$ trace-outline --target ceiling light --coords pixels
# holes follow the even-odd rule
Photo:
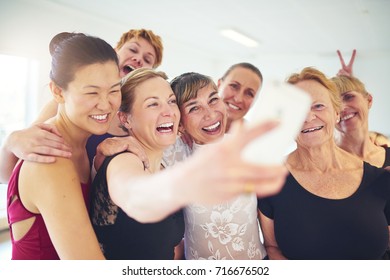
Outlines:
[[[260,44],[258,42],[251,38],[243,34],[232,29],[225,29],[221,30],[221,35],[222,35],[243,45],[249,47],[256,47]]]

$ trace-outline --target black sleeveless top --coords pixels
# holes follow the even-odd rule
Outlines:
[[[102,250],[107,259],[126,260],[156,260],[173,259],[174,255],[174,248],[182,240],[184,232],[184,218],[181,210],[156,223],[141,223],[131,218],[119,207],[113,203],[109,196],[107,183],[106,172],[109,163],[116,155],[106,158],[93,181],[91,195],[91,210],[90,215],[93,226]]]
[[[289,259],[319,260],[360,259],[366,260],[371,259],[383,259],[389,242],[390,208],[390,173],[380,168],[364,163],[364,173],[360,185],[354,194],[344,199],[328,199],[317,196],[309,192],[300,185],[291,174],[287,178],[285,185],[277,195],[259,200],[259,209],[266,216],[274,221],[275,238],[282,253]]]

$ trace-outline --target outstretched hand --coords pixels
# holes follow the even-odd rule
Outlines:
[[[51,163],[56,161],[56,157],[63,157],[67,158],[71,157],[71,147],[65,143],[65,142],[57,128],[52,124],[41,123],[32,126],[28,128],[11,133],[7,142],[8,144],[8,149],[17,157],[24,160],[42,163]]]
[[[340,60],[341,65],[341,69],[338,71],[337,76],[342,76],[340,75],[349,76],[353,76],[353,66],[356,54],[356,49],[354,49],[352,53],[352,55],[348,64],[346,65],[342,55],[340,51],[338,49],[337,52],[338,56]]]
[[[226,136],[222,141],[215,143],[203,146],[196,151],[192,159],[187,161],[188,172],[183,180],[186,182],[179,191],[183,191],[183,195],[187,197],[189,203],[199,203],[214,204],[231,199],[240,194],[249,193],[254,193],[260,197],[264,197],[278,193],[283,185],[287,174],[287,169],[282,165],[259,165],[248,162],[242,159],[241,154],[246,145],[258,137],[260,137],[278,125],[276,122],[266,122],[250,128],[244,127],[232,127],[232,133]],[[190,175],[192,180],[187,180]]]

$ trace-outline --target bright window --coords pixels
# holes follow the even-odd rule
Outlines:
[[[5,137],[12,131],[26,127],[30,123],[33,116],[36,102],[36,94],[38,71],[38,63],[35,61],[27,58],[4,55],[0,55],[0,145],[2,145]],[[0,183],[0,230],[4,227],[6,214],[6,185]]]

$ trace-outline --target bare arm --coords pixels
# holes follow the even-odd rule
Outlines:
[[[73,164],[70,160],[59,158],[55,163],[46,165],[29,162],[25,162],[20,176],[20,194],[29,210],[36,211],[42,214],[51,239],[58,254],[61,259],[104,259],[90,221],[83,197],[78,175],[75,170]]]
[[[248,163],[241,159],[241,152],[245,145],[258,136],[273,128],[275,124],[269,123],[264,125],[260,125],[245,131],[241,131],[221,142],[203,147],[189,159],[184,162],[176,164],[171,168],[150,176],[144,169],[142,163],[136,156],[129,153],[120,154],[111,161],[107,170],[107,177],[109,192],[112,200],[119,206],[131,217],[141,222],[156,222],[186,205],[192,203],[198,203],[213,204],[228,200],[244,192],[247,184],[251,185],[258,196],[265,196],[277,193],[283,185],[287,172],[284,166],[260,166]]]
[[[286,258],[282,253],[279,248],[275,238],[274,227],[274,222],[259,211],[259,213],[261,228],[263,233],[264,241],[264,245],[270,260],[285,260]]]
[[[6,139],[5,143],[3,144],[0,156],[1,161],[0,172],[1,182],[8,182],[10,176],[18,158],[28,161],[33,161],[43,163],[50,163],[56,160],[56,156],[69,158],[71,155],[71,148],[66,144],[55,126],[51,124],[37,124],[28,128],[12,132]]]

